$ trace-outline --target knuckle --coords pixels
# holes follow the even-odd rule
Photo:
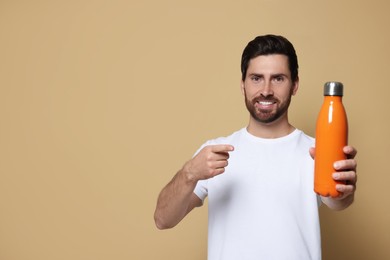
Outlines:
[[[212,169],[210,169],[206,172],[207,178],[211,178],[213,176],[214,172],[214,170]]]
[[[206,163],[206,164],[208,168],[213,168],[214,166],[214,162],[210,160],[209,159]]]

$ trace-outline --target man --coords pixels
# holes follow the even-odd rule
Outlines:
[[[321,246],[318,207],[322,203],[335,210],[345,209],[353,203],[356,181],[356,150],[350,146],[343,147],[348,159],[336,162],[333,178],[346,184],[337,184],[336,189],[343,194],[336,198],[318,196],[313,190],[314,182],[314,140],[290,124],[288,118],[288,110],[291,99],[297,92],[299,84],[297,57],[293,45],[282,36],[267,35],[257,37],[246,46],[242,55],[241,68],[242,73],[241,90],[245,98],[245,103],[250,115],[248,126],[228,136],[209,141],[203,145],[192,159],[188,161],[160,193],[155,213],[155,221],[158,228],[163,229],[174,227],[194,208],[202,205],[205,198],[208,197],[209,209],[208,260],[253,260],[266,259],[287,260],[321,259]]]

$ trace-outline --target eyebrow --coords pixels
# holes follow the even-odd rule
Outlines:
[[[276,74],[272,74],[271,77],[278,77],[282,76],[285,77],[289,77],[285,74],[283,73],[278,73]]]
[[[276,74],[271,74],[271,78],[283,76],[283,77],[287,77],[289,76],[283,73],[274,73]],[[248,76],[253,76],[262,77],[265,75],[261,73],[249,73]]]

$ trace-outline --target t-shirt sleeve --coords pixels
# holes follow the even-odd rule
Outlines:
[[[208,194],[207,182],[209,182],[206,180],[199,180],[194,190],[194,192],[204,203],[204,201]]]

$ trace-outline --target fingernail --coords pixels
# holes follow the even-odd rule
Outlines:
[[[339,173],[335,173],[332,175],[334,179],[339,179],[340,178],[340,174]]]
[[[333,166],[334,166],[335,169],[339,169],[341,166],[339,162],[335,162]]]

